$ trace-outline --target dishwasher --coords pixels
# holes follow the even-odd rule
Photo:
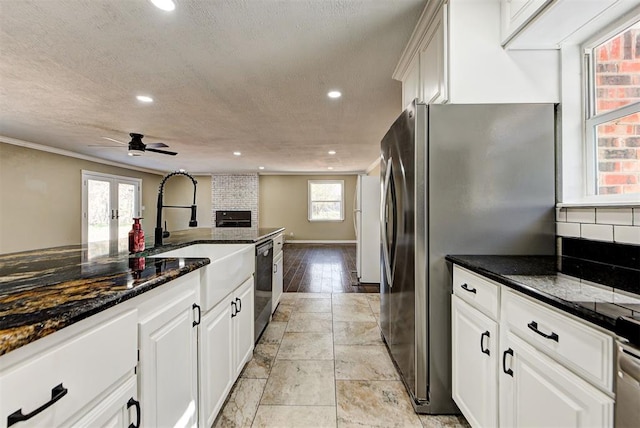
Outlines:
[[[626,318],[627,324],[635,324],[635,334],[628,335],[629,343],[617,341],[616,374],[617,374],[615,412],[615,428],[637,428],[640,424],[640,330],[640,321]]]
[[[273,251],[273,240],[268,240],[256,245],[256,272],[254,286],[254,319],[255,335],[254,339],[256,343],[269,322],[271,314],[272,296]]]

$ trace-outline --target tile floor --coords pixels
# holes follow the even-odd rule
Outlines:
[[[381,339],[377,321],[379,316],[379,294],[325,293],[285,293],[273,318],[255,348],[253,358],[246,366],[214,424],[215,427],[394,427],[469,427],[463,417],[451,416],[428,416],[415,414],[408,397]]]

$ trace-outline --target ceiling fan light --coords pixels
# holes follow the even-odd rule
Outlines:
[[[129,149],[128,154],[130,156],[142,156],[144,152],[145,151],[134,149]]]

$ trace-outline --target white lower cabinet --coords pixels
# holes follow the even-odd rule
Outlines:
[[[276,309],[282,295],[283,291],[283,255],[282,251],[277,255],[275,256],[273,264],[274,266],[272,281],[272,315]]]
[[[454,294],[452,298],[452,354],[453,358],[452,371],[452,394],[453,398],[469,422],[474,427],[497,427],[498,405],[498,394],[496,378],[498,354],[498,344],[497,323],[468,304]]]
[[[139,345],[140,357],[138,370],[143,426],[152,427],[184,427],[196,425],[197,419],[197,333],[196,325],[200,322],[199,303],[199,276],[188,275],[177,279],[170,290],[144,303],[146,307],[154,307],[139,322]]]
[[[203,317],[199,330],[199,363],[200,395],[199,410],[201,427],[211,427],[231,388],[241,372],[245,364],[251,359],[254,345],[254,287],[253,276],[247,280],[236,290],[207,313]]]
[[[500,425],[506,427],[611,427],[613,422],[614,399],[610,397],[511,333],[508,333],[502,344],[502,365],[499,384],[500,392]]]
[[[95,428],[140,428],[141,409],[137,397],[137,390],[136,375],[131,375],[111,393],[85,414],[82,418],[71,424],[71,427],[76,428],[88,427]]]
[[[613,427],[614,395],[611,380],[613,365],[612,337],[586,323],[458,266],[454,266],[452,306],[452,397],[472,427],[534,427],[538,428]]]

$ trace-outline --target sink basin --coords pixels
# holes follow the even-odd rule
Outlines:
[[[186,258],[193,257],[210,259],[210,264],[201,269],[201,303],[203,314],[211,309],[236,288],[255,273],[255,246],[251,244],[196,244],[154,255],[154,257],[171,257]]]

